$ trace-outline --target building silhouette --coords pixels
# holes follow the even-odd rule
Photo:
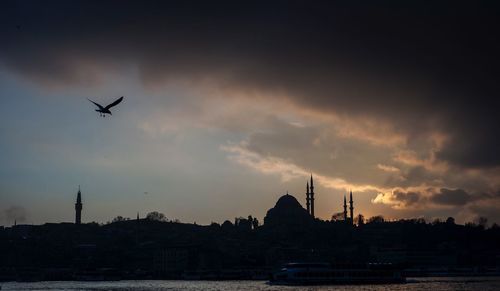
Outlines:
[[[353,224],[354,224],[354,213],[353,215],[354,210],[353,199],[352,195],[352,191],[350,191],[350,200],[349,202],[350,206],[349,205],[350,213],[350,221],[351,219],[350,223]]]
[[[352,191],[350,191],[349,206],[350,217],[348,217],[346,195],[344,195],[343,213],[344,221],[349,224],[354,224],[354,204],[353,200]]]
[[[302,207],[295,197],[287,193],[279,198],[274,208],[270,209],[264,219],[264,223],[268,225],[271,224],[287,223],[293,221],[300,224],[307,224],[311,222],[311,217],[313,221],[315,218],[314,208],[315,204],[314,191],[314,183],[312,175],[306,183],[306,210]],[[352,192],[351,190],[349,193],[349,207],[347,204],[347,196],[344,194],[343,215],[343,219],[346,224],[354,225],[354,204]]]
[[[310,181],[310,185],[308,181],[306,184],[306,202],[307,212],[314,218],[315,218],[314,205],[315,198],[314,197],[314,190],[313,177],[311,174]]]
[[[306,181],[306,209],[308,214],[313,218],[315,218],[314,205],[315,201],[314,194],[314,190],[313,177],[311,174],[310,181]],[[349,216],[348,211],[347,200],[346,195],[344,195],[343,214],[343,218],[346,223],[350,224],[354,224],[354,204],[353,200],[352,191],[350,191],[349,196]]]
[[[278,200],[273,208],[269,209],[264,219],[264,225],[269,226],[279,226],[279,227],[307,225],[312,221],[311,214],[304,209],[300,204],[295,197],[291,195],[287,192],[286,195],[281,196]]]
[[[77,195],[77,199],[75,205],[75,223],[76,225],[80,225],[81,223],[81,214],[83,206],[82,204],[80,187],[79,185],[79,189]]]
[[[344,193],[344,200],[343,209],[343,213],[344,221],[346,222],[348,221],[347,206],[346,200],[346,196]]]
[[[311,210],[310,212],[310,197],[309,186],[309,182],[306,182],[306,203],[307,211],[310,215]]]

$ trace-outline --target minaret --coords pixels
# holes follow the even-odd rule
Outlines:
[[[306,203],[307,211],[310,215],[311,214],[310,205],[310,197],[309,186],[309,182],[307,182],[306,187]]]
[[[344,194],[344,203],[343,208],[344,206],[344,213],[343,211],[344,216],[344,220],[347,224],[347,218],[348,220],[347,213],[347,206],[346,197]]]
[[[310,184],[310,213],[313,218],[315,218],[314,209],[314,191],[313,178],[311,173]]]
[[[350,199],[349,204],[350,204],[349,208],[350,210],[350,214],[351,224],[354,224],[354,218],[353,213],[354,207],[353,205],[352,190],[350,192]]]
[[[79,188],[77,196],[77,200],[75,204],[76,217],[75,218],[75,224],[80,225],[81,223],[81,212],[83,207],[82,206],[81,196],[80,185]]]

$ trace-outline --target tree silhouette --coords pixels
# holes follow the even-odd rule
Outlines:
[[[370,218],[369,218],[367,223],[381,223],[385,222],[385,220],[383,216],[381,215],[376,215],[378,216],[374,216]]]
[[[488,219],[486,217],[480,216],[478,217],[474,220],[474,222],[475,224],[480,227],[484,229],[486,228],[488,221]]]
[[[365,219],[363,215],[361,214],[360,213],[357,217],[357,225],[359,226],[363,226],[365,223]]]
[[[259,226],[259,222],[257,218],[253,218],[252,225],[252,227],[253,229],[257,229]]]
[[[334,213],[331,218],[331,221],[343,221],[344,219],[343,213],[341,212],[337,213]]]
[[[113,218],[112,222],[111,220],[112,223],[124,221],[129,220],[129,218],[125,218],[121,216],[116,216],[118,217]]]
[[[146,215],[146,219],[148,220],[157,221],[165,221],[166,219],[165,215],[162,213],[156,211],[152,211],[154,212],[151,212]]]

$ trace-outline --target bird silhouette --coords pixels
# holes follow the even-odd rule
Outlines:
[[[111,111],[109,109],[117,105],[123,100],[123,96],[113,102],[108,105],[104,107],[101,105],[87,98],[87,99],[98,107],[99,108],[94,110],[98,112],[99,112],[101,117],[105,117],[105,114],[109,114],[112,115]]]

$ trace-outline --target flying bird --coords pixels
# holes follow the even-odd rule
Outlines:
[[[98,107],[99,108],[94,110],[98,112],[99,112],[101,117],[105,117],[105,114],[109,114],[112,115],[111,111],[109,109],[117,105],[123,100],[123,96],[108,105],[104,107],[97,103],[87,98],[87,99]]]

